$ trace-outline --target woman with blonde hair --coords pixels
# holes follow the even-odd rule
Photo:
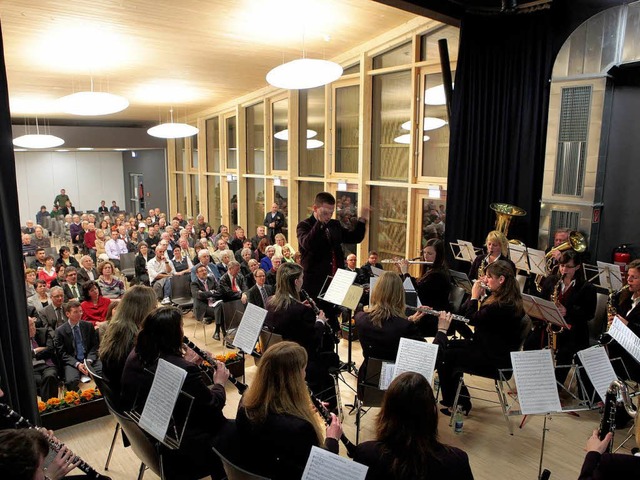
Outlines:
[[[274,479],[300,479],[312,446],[323,446],[334,453],[338,453],[339,448],[338,443],[342,430],[339,419],[333,414],[331,425],[326,428],[326,440],[324,436],[320,416],[313,410],[305,380],[305,371],[307,364],[307,354],[304,348],[295,343],[285,341],[270,347],[263,356],[253,381],[243,396],[237,413],[236,422],[237,432],[243,440],[242,451],[237,453],[240,466],[254,473]],[[249,450],[252,455],[242,455]]]
[[[295,252],[295,249],[288,243],[284,234],[279,233],[275,235],[275,243],[273,246],[275,249],[275,255],[280,257],[284,256],[282,252],[283,247],[288,247],[292,256]]]
[[[468,276],[471,280],[475,280],[482,276],[480,273],[486,272],[488,265],[498,260],[506,261],[512,268],[514,276],[516,272],[515,264],[509,259],[509,242],[505,235],[495,230],[488,233],[485,243],[487,255],[481,254],[477,256],[471,266]]]

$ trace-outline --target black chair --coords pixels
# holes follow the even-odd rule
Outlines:
[[[125,276],[130,283],[135,276],[135,260],[136,252],[130,252],[128,253],[120,255],[120,270],[121,274]]]
[[[219,457],[223,465],[225,472],[227,476],[227,480],[271,480],[267,477],[265,477],[249,472],[234,464],[222,454],[219,450],[214,447],[212,447],[213,452]]]
[[[466,295],[466,291],[461,287],[456,285],[451,288],[448,299],[452,313],[459,313],[461,307],[465,299]]]
[[[171,278],[171,301],[185,313],[193,308],[193,299],[191,296],[191,281],[189,273],[184,275],[176,275]]]
[[[604,332],[606,328],[608,318],[607,315],[607,309],[608,295],[600,293],[597,293],[597,302],[594,317],[588,321],[589,337],[589,345],[592,346],[598,344],[601,336]]]
[[[259,335],[258,342],[260,350],[260,356],[254,356],[254,361],[256,365],[258,365],[261,357],[271,346],[283,341],[283,337],[279,334],[274,333],[263,327]]]
[[[383,363],[390,363],[381,359],[370,357],[366,363],[366,373],[365,378],[358,382],[358,391],[354,402],[354,406],[356,414],[355,425],[356,423],[356,444],[358,444],[362,417],[372,408],[378,408],[381,406],[385,391],[379,388],[380,379]]]

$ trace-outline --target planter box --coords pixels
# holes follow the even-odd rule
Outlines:
[[[56,430],[108,415],[109,412],[103,398],[100,398],[95,400],[72,407],[41,414],[42,426],[51,430]]]
[[[232,376],[237,378],[244,377],[245,371],[245,361],[244,357],[240,357],[238,360],[232,363],[227,363],[226,366]]]

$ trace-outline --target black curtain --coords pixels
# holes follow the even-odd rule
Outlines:
[[[13,150],[7,81],[1,32],[0,27],[0,160],[2,164],[0,168],[0,304],[0,385],[6,396],[0,401],[8,403],[25,417],[34,422],[38,421],[35,386],[31,361],[31,352],[28,335],[28,326],[26,318],[26,304],[19,215],[15,163]]]
[[[447,242],[463,239],[482,246],[487,233],[494,228],[495,214],[488,206],[494,202],[508,203],[526,209],[527,216],[513,220],[509,230],[508,238],[517,238],[532,246],[536,246],[540,211],[539,201],[542,187],[551,71],[555,55],[552,12],[549,10],[530,14],[493,16],[468,16],[463,19],[452,106],[446,229]]]

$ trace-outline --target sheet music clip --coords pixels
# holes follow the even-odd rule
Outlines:
[[[481,251],[481,249],[474,247],[472,243],[470,242],[458,239],[457,242],[450,242],[450,247],[455,259],[467,262],[472,263],[477,255],[477,253]],[[453,247],[457,247],[457,250]]]
[[[457,286],[465,290],[466,293],[471,294],[473,284],[469,278],[466,273],[461,272],[453,270],[449,270],[453,283]]]

